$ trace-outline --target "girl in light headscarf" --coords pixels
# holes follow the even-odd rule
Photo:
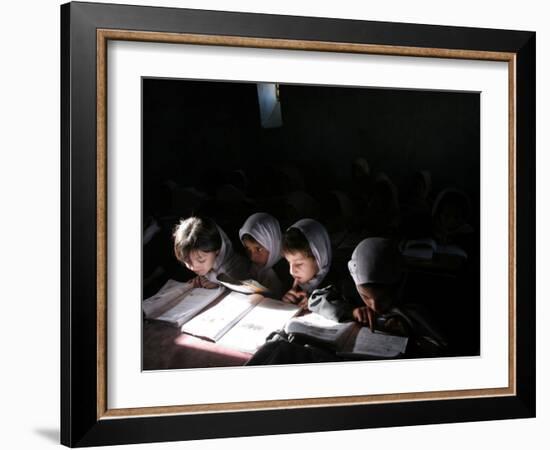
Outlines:
[[[282,297],[284,302],[306,304],[308,295],[324,281],[331,267],[332,253],[329,234],[323,225],[312,219],[301,219],[288,228],[283,237],[282,251],[283,255],[290,265],[290,273],[294,279],[293,287]]]
[[[278,220],[272,216],[266,213],[255,213],[249,217],[239,231],[239,237],[241,241],[246,249],[252,263],[251,270],[251,276],[261,284],[269,289],[269,291],[274,297],[279,298],[283,294],[281,282],[272,267],[282,258],[281,249],[281,242],[282,236],[280,226]]]
[[[173,232],[175,257],[198,276],[192,280],[194,287],[214,288],[218,286],[217,275],[224,273],[238,280],[246,279],[249,274],[249,265],[245,258],[233,251],[232,244],[225,232],[212,220],[208,218],[192,217],[180,221]]]

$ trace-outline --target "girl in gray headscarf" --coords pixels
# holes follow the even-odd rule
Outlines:
[[[283,294],[281,282],[272,267],[282,258],[281,249],[281,244],[282,234],[278,220],[272,216],[266,213],[255,213],[249,217],[239,231],[239,237],[241,241],[246,249],[252,263],[251,270],[251,276],[264,286],[268,288],[270,292],[274,297],[279,298]]]
[[[288,228],[284,235],[282,247],[283,255],[290,265],[290,273],[294,279],[293,287],[282,297],[284,302],[305,304],[310,293],[324,281],[330,269],[332,257],[331,243],[328,232],[322,224],[312,219],[301,219]]]

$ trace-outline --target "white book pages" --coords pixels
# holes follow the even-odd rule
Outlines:
[[[351,353],[381,357],[396,357],[405,352],[408,340],[408,338],[386,334],[379,332],[372,332],[368,327],[362,327],[357,336]]]
[[[197,288],[187,291],[176,304],[162,314],[156,317],[156,319],[174,323],[180,326],[190,320],[211,303],[221,296],[225,292],[225,288],[222,287],[214,289]]]
[[[233,291],[239,292],[245,294],[259,294],[267,292],[268,290],[265,286],[261,285],[258,281],[252,279],[242,280],[237,280],[223,273],[217,276],[216,278],[219,283]]]
[[[232,327],[258,303],[263,299],[260,295],[246,295],[235,292],[230,292],[217,304],[191,320],[182,327],[181,331],[195,336],[209,339],[216,342]]]
[[[220,345],[250,353],[254,353],[260,346],[264,344],[267,337],[274,331],[281,329],[300,309],[298,306],[286,303],[279,300],[265,298],[256,306],[218,341]]]
[[[285,331],[290,334],[294,334],[306,336],[318,341],[324,342],[329,344],[336,345],[344,339],[354,325],[354,322],[341,323],[325,318],[319,314],[315,313],[312,313],[290,320],[285,327]]]
[[[142,308],[147,318],[156,318],[171,307],[175,301],[179,300],[181,296],[192,289],[192,284],[180,282],[170,279],[163,286],[156,294],[142,302]]]

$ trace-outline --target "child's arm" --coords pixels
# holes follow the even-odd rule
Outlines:
[[[354,319],[353,313],[354,307],[341,293],[335,286],[332,285],[325,288],[315,290],[309,298],[308,303],[309,310],[317,313],[328,319],[342,322]]]

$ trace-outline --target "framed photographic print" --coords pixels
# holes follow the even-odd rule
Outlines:
[[[72,2],[61,7],[62,105],[62,343],[62,443],[70,447],[531,417],[535,414],[535,33],[529,32]]]

